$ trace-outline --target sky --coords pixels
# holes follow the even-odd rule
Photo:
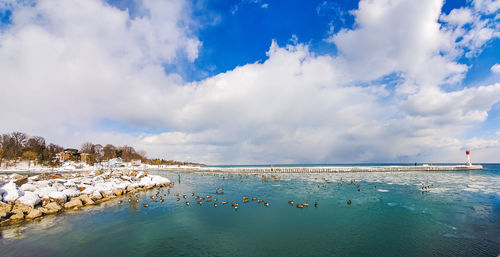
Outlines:
[[[262,0],[70,0],[62,1],[0,0],[0,133],[20,131],[45,137],[49,141],[68,147],[78,147],[85,142],[133,146],[147,152],[148,157],[216,164],[438,162],[464,162],[466,149],[471,149],[472,162],[500,162],[500,0],[360,0],[302,0],[284,1]]]

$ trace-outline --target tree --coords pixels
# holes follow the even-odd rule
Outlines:
[[[13,149],[13,157],[16,161],[16,159],[21,157],[23,152],[23,149],[26,143],[28,137],[25,133],[19,132],[12,132],[11,136],[12,140],[12,144],[11,146]]]
[[[30,151],[29,150],[24,152],[23,151],[22,158],[22,159],[30,161],[29,162],[29,166],[31,165],[31,161],[35,160],[36,159],[37,159],[38,154],[36,152]]]
[[[110,144],[107,144],[103,149],[103,158],[104,160],[108,160],[114,158],[115,158],[116,154],[116,147]]]
[[[31,151],[35,153],[36,153],[36,158],[39,163],[41,163],[44,161],[43,156],[44,158],[43,153],[46,146],[45,139],[39,136],[35,136],[28,139],[25,147],[25,151]]]

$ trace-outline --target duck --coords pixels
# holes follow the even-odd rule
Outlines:
[[[316,201],[314,204],[314,207],[318,207],[318,203]]]
[[[183,198],[186,199],[188,197],[185,195],[183,195]]]
[[[234,206],[234,209],[237,210],[238,208],[238,206]]]
[[[214,202],[217,202],[218,200],[218,198],[214,198]]]
[[[252,197],[251,200],[256,200],[257,198],[256,197]]]
[[[349,205],[353,202],[350,200],[348,200],[347,203]]]
[[[214,203],[214,206],[215,208],[219,206],[218,205],[217,203]]]
[[[298,208],[302,208],[305,207],[301,204],[297,204],[296,207]]]
[[[308,207],[310,205],[306,202],[302,204],[304,207]]]
[[[244,196],[243,199],[246,200],[250,197]]]
[[[269,203],[267,202],[266,202],[263,204],[267,207],[269,207]]]
[[[292,205],[295,203],[292,201],[288,201],[289,204]]]
[[[180,201],[180,198],[177,198],[177,201]]]
[[[195,194],[196,193],[191,193],[191,196],[194,196]]]
[[[189,201],[187,201],[185,202],[186,206],[189,206],[190,205]]]
[[[222,204],[224,205],[228,203],[227,201],[223,201]]]
[[[233,203],[232,206],[238,206],[238,203]]]
[[[212,196],[211,195],[207,195],[206,198],[212,198]]]
[[[199,196],[195,196],[195,199],[199,199]]]
[[[149,206],[147,205],[149,204],[145,203],[142,205],[147,208]]]
[[[199,201],[200,200],[202,201],[206,199],[203,197],[199,197]]]
[[[202,201],[200,201],[196,202],[200,205],[202,204]]]
[[[258,203],[261,203],[265,200],[260,199],[259,198]]]
[[[213,200],[209,198],[205,200],[207,201],[205,202],[211,202]]]
[[[176,193],[175,196],[179,196],[179,193]]]
[[[246,203],[250,200],[247,199],[244,199],[243,202]]]
[[[160,199],[160,202],[163,203],[164,201],[164,199]]]

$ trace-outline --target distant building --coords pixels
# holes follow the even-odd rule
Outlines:
[[[55,157],[59,162],[63,162],[69,160],[70,156],[70,152],[66,151],[63,151],[59,153],[56,153],[56,157]]]
[[[81,162],[86,162],[88,158],[89,154],[87,153],[80,153],[80,158]]]

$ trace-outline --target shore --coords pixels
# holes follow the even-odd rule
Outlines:
[[[48,172],[33,176],[15,174],[5,175],[0,175],[0,226],[17,224],[25,221],[41,219],[46,216],[61,213],[67,211],[74,211],[85,207],[94,205],[114,199],[121,196],[160,187],[169,186],[171,182],[166,178],[156,175],[151,175],[144,171],[124,170],[93,171],[89,172],[85,171],[58,173]]]

